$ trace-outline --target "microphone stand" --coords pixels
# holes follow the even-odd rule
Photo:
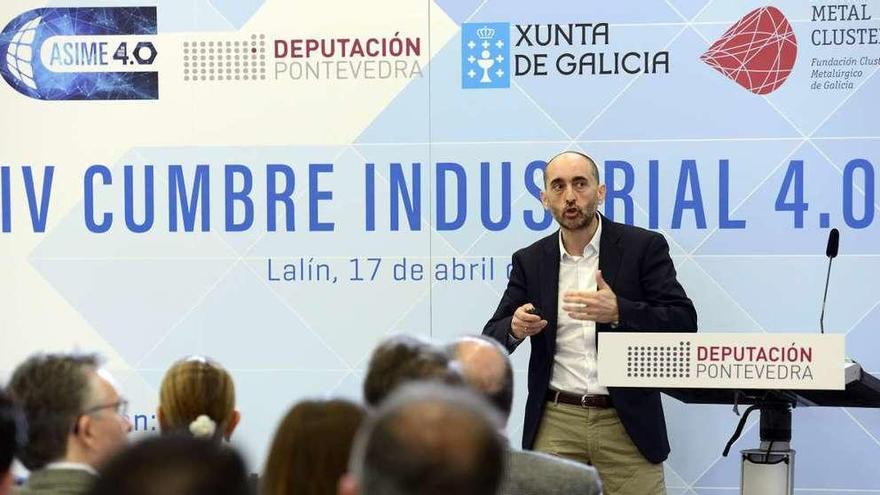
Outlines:
[[[824,335],[824,321],[825,309],[830,278],[831,266],[834,257],[829,257],[829,260],[826,277],[826,281],[823,298],[820,319],[820,333]]]

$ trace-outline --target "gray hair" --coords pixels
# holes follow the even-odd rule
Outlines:
[[[385,401],[359,431],[351,455],[349,470],[360,486],[360,495],[439,495],[443,494],[472,495],[497,493],[504,477],[507,455],[507,445],[500,433],[501,422],[498,414],[480,397],[470,390],[436,383],[412,383],[402,387]]]

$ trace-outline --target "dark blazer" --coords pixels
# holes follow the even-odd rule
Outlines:
[[[597,332],[616,331],[646,332],[651,331],[692,332],[697,330],[697,316],[693,304],[676,278],[676,272],[668,251],[668,244],[662,235],[651,231],[610,221],[602,216],[602,232],[600,240],[599,267],[606,281],[617,296],[620,321],[614,330],[607,324],[597,324]],[[483,334],[493,337],[513,351],[507,342],[512,316],[518,306],[531,302],[536,305],[548,323],[543,331],[531,337],[531,351],[528,380],[528,396],[524,421],[523,448],[532,449],[544,410],[545,398],[550,382],[556,345],[560,253],[558,231],[514,253],[509,283],[496,311],[483,330]],[[652,463],[660,463],[666,459],[670,450],[659,391],[648,389],[609,387],[609,393],[623,425],[640,452]]]

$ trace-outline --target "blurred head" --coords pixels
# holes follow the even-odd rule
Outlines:
[[[545,189],[541,193],[541,201],[545,208],[549,210],[562,228],[569,230],[579,230],[587,228],[595,220],[598,206],[605,199],[606,187],[599,182],[598,168],[592,158],[579,152],[567,151],[554,156],[548,163],[544,172]]]
[[[181,435],[167,435],[151,438],[136,444],[109,462],[90,493],[94,495],[250,495],[248,472],[241,458],[231,447],[207,440]]]
[[[26,426],[19,407],[0,389],[0,495],[10,494],[13,478],[11,466],[14,458],[26,442]]]
[[[29,358],[15,370],[8,386],[9,392],[23,409],[28,426],[28,441],[19,458],[29,470],[40,469],[50,462],[63,461],[84,463],[99,469],[106,459],[125,445],[131,425],[126,416],[127,402],[121,398],[111,374],[99,367],[98,358],[93,355],[71,354],[40,354]]]
[[[460,374],[450,363],[449,356],[442,350],[423,340],[407,335],[398,335],[386,339],[377,346],[370,359],[364,383],[364,397],[367,404],[374,407],[399,386],[412,381],[437,381],[450,384],[463,383]]]
[[[480,495],[497,493],[501,482],[506,461],[506,446],[499,432],[500,423],[495,412],[480,398],[465,388],[428,383],[408,384],[392,395],[365,424],[359,433],[352,454],[349,473],[340,482],[339,493],[346,495],[357,493],[361,495],[448,495]]]
[[[513,391],[513,371],[506,349],[493,339],[482,336],[469,336],[458,339],[449,346],[450,353],[457,362],[467,384],[487,399],[497,410],[502,415],[502,420],[506,423],[512,409]]]
[[[312,495],[335,494],[340,477],[346,472],[352,444],[356,433],[366,415],[363,407],[345,400],[328,400],[324,401],[303,401],[293,407],[281,422],[275,434],[262,481],[264,495]]]
[[[218,440],[222,438],[229,439],[240,419],[240,414],[235,408],[235,388],[231,375],[217,362],[202,356],[192,356],[174,363],[166,373],[161,383],[158,413],[160,428],[163,433],[188,433],[198,435],[207,435]],[[206,421],[215,425],[212,435],[207,433],[211,430],[196,430],[194,423],[198,419],[199,426]]]

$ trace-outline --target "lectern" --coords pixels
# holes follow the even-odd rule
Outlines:
[[[844,337],[840,335],[743,333],[607,333],[599,333],[599,383],[605,386],[655,388],[687,404],[726,404],[747,407],[724,451],[725,456],[740,434],[750,413],[757,410],[760,415],[760,447],[742,451],[741,495],[793,495],[794,450],[790,449],[792,409],[798,407],[880,407],[880,379],[868,374],[856,363],[844,358]]]

